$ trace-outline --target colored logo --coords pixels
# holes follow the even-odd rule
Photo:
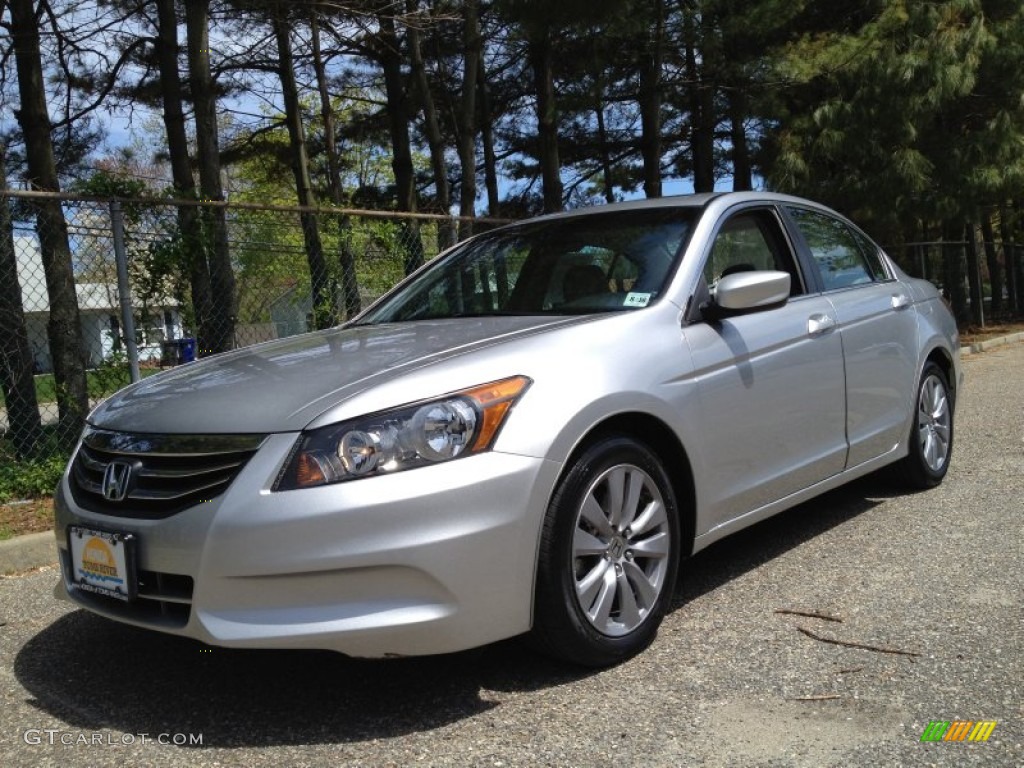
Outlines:
[[[956,741],[960,742],[964,741],[981,742],[987,741],[997,725],[997,721],[930,721],[920,738],[920,742]]]
[[[117,565],[114,555],[109,546],[103,539],[94,536],[87,541],[82,553],[81,570],[84,576],[95,579],[110,581],[120,584],[123,580],[117,577]]]
[[[132,466],[129,462],[122,460],[114,460],[105,468],[102,484],[102,494],[107,501],[121,502],[127,494],[131,477]]]

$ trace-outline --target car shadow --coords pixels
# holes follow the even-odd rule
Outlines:
[[[39,632],[18,652],[13,672],[32,697],[29,704],[82,731],[119,731],[125,734],[202,734],[203,748],[361,742],[432,730],[488,712],[500,705],[500,693],[544,689],[583,679],[598,672],[550,661],[514,639],[471,651],[440,656],[382,661],[351,659],[335,653],[318,651],[271,651],[212,648],[192,640],[129,627],[75,610]],[[878,481],[868,479],[818,498],[713,545],[687,562],[674,602],[674,610],[812,538],[874,507],[880,498]]]
[[[733,580],[809,540],[875,507],[884,500],[901,494],[890,486],[882,476],[873,474],[850,483],[733,534],[711,545],[683,563],[673,603],[673,610]]]

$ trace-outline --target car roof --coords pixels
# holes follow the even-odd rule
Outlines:
[[[820,204],[806,199],[780,193],[760,191],[701,193],[650,198],[590,206],[542,215],[524,221],[545,221],[593,215],[600,215],[622,211],[651,210],[666,208],[704,208],[713,201],[727,207],[731,205],[748,202],[797,203],[818,208],[827,208]]]

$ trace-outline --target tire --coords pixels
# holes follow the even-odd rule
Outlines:
[[[948,470],[952,454],[954,430],[954,403],[947,377],[940,367],[930,361],[924,368],[915,398],[915,412],[908,447],[908,455],[894,466],[896,480],[905,487],[915,490],[923,490],[935,487],[942,482]]]
[[[628,437],[607,437],[588,447],[575,461],[559,485],[549,505],[541,536],[536,587],[534,625],[531,635],[532,643],[545,653],[581,665],[599,667],[619,663],[646,648],[654,638],[674,592],[680,557],[680,526],[674,491],[662,464],[650,449]]]

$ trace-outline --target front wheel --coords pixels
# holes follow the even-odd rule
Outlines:
[[[946,375],[937,364],[930,362],[924,368],[917,392],[915,415],[909,440],[908,455],[895,466],[897,477],[905,485],[914,489],[927,489],[939,485],[947,473],[952,453],[954,429],[954,407],[950,389]]]
[[[651,643],[673,595],[680,554],[680,527],[674,490],[658,458],[644,445],[626,437],[609,437],[593,444],[572,465],[552,498],[542,532],[537,578],[533,640],[542,650],[560,658],[593,667],[614,664],[636,654]]]

